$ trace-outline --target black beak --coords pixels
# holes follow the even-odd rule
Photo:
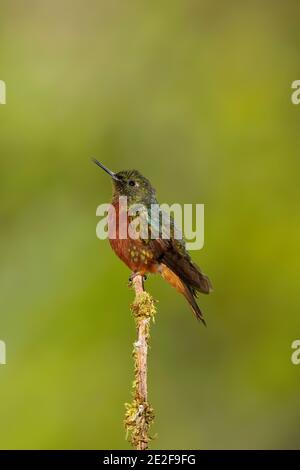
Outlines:
[[[121,180],[117,177],[116,173],[114,173],[110,170],[97,160],[94,158],[92,158],[92,161],[106,172],[114,179],[118,181]]]

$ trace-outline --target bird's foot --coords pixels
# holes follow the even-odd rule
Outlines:
[[[145,275],[140,274],[142,273],[136,272],[132,272],[129,278],[128,282],[128,286],[131,287],[134,279],[137,276],[141,276],[143,277],[143,281],[146,281],[147,280],[147,276]]]

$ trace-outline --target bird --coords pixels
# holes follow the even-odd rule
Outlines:
[[[163,221],[151,211],[151,207],[158,204],[156,197],[156,192],[149,180],[136,170],[125,170],[115,173],[109,169],[96,159],[92,158],[93,162],[110,175],[113,185],[113,192],[111,204],[111,210],[108,215],[108,236],[111,247],[115,253],[129,268],[132,272],[130,279],[137,275],[145,277],[150,273],[159,273],[163,279],[183,295],[188,302],[197,319],[206,325],[202,311],[196,301],[198,293],[209,294],[212,290],[212,285],[209,278],[201,270],[192,259],[186,248],[184,239],[175,237],[175,227],[174,218],[170,216],[170,227],[167,238],[165,234],[164,218]],[[149,230],[147,238],[137,232],[136,238],[129,237],[127,231],[121,235],[122,224],[126,222],[128,226],[137,216],[144,220]],[[128,209],[133,205],[140,208],[134,217]],[[109,228],[113,226],[113,216],[117,222],[113,231]],[[127,206],[121,205],[122,198],[126,198]]]

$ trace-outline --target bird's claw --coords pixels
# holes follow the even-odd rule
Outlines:
[[[133,281],[137,274],[138,273],[134,273],[135,272],[131,273],[131,274],[128,280],[128,287],[132,287]]]
[[[133,272],[130,276],[128,282],[128,286],[131,287],[134,279],[137,276],[141,276],[141,274],[138,272]],[[143,278],[143,281],[146,281],[147,280],[147,276],[146,275],[142,275]]]

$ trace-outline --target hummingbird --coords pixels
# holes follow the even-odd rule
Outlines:
[[[213,288],[209,279],[192,260],[186,248],[184,238],[175,238],[174,219],[170,214],[169,218],[171,228],[168,239],[164,235],[164,218],[161,224],[161,218],[153,216],[151,205],[157,205],[156,192],[149,180],[136,170],[125,170],[114,173],[93,157],[92,161],[106,172],[111,177],[113,185],[113,192],[111,207],[115,210],[108,214],[108,236],[111,247],[116,254],[129,268],[132,272],[131,279],[136,275],[141,275],[145,277],[149,273],[158,273],[168,283],[186,298],[197,319],[202,321],[206,325],[202,312],[196,301],[198,292],[209,294]],[[139,236],[134,238],[120,236],[121,226],[124,220],[130,223],[133,217],[129,213],[127,208],[133,205],[144,208],[144,215],[149,228],[149,233],[156,233],[155,238]],[[115,220],[119,221],[112,237],[110,231],[110,224],[112,220],[112,212],[114,212]],[[120,203],[120,197],[127,197],[127,206],[125,209]],[[160,223],[163,228],[157,228]],[[139,214],[141,217],[142,210]]]

